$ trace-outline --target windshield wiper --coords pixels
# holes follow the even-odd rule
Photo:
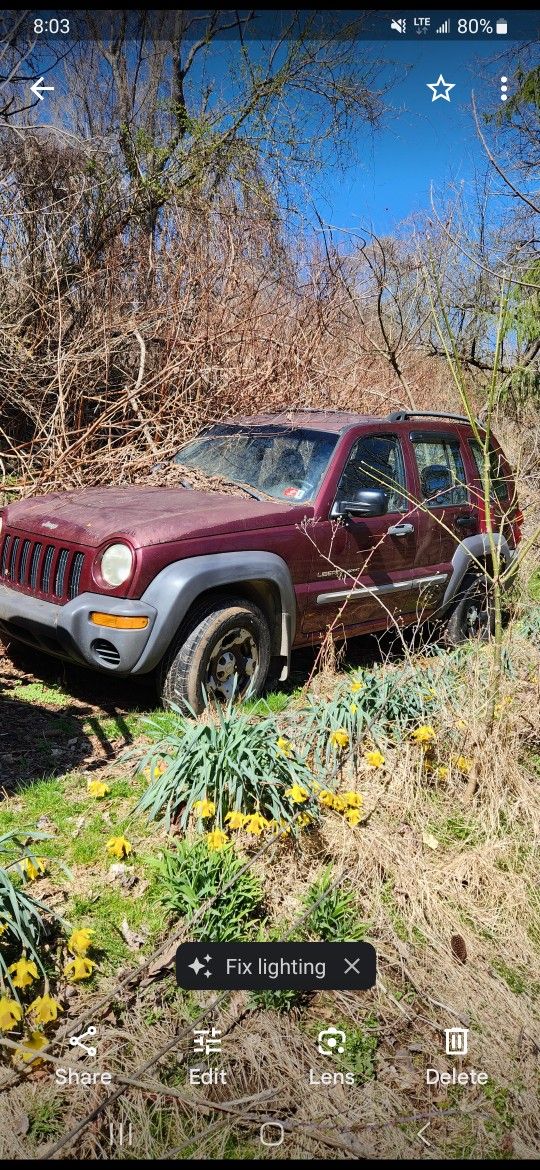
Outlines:
[[[261,501],[267,498],[254,490],[252,487],[247,485],[242,482],[220,476],[223,481],[233,486],[239,487],[256,500]]]

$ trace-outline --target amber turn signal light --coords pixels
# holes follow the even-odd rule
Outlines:
[[[133,617],[112,615],[112,614],[100,612],[91,612],[90,619],[96,625],[117,629],[143,629],[148,626],[149,620],[146,616]]]

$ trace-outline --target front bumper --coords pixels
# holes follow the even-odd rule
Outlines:
[[[14,639],[49,653],[93,668],[122,676],[130,674],[147,646],[157,617],[156,609],[144,601],[105,597],[101,594],[83,593],[64,605],[59,605],[23,594],[0,583],[0,631],[6,639]],[[115,616],[148,617],[148,625],[143,630],[123,630],[97,625],[90,621],[90,613],[98,611]]]

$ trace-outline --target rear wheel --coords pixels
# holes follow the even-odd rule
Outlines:
[[[492,593],[488,580],[478,577],[462,593],[449,618],[446,627],[446,640],[449,645],[455,646],[473,638],[477,638],[482,641],[487,641],[494,631],[494,615]]]
[[[228,703],[231,699],[240,700],[249,692],[253,697],[261,693],[269,670],[271,654],[271,639],[267,620],[258,606],[241,598],[217,597],[200,604],[192,612],[187,623],[182,626],[162,662],[159,674],[159,684],[164,705],[190,706],[198,714],[205,707],[205,695],[208,702]]]

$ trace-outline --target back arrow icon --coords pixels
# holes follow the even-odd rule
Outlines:
[[[425,1130],[430,1126],[431,1122],[429,1121],[418,1131],[417,1135],[420,1139],[426,1146],[431,1147],[431,1143],[423,1136]]]
[[[44,77],[42,76],[30,87],[33,94],[41,100],[45,100],[44,99],[43,95],[45,91],[54,91],[54,86],[48,86],[42,85],[43,80],[44,82]]]

